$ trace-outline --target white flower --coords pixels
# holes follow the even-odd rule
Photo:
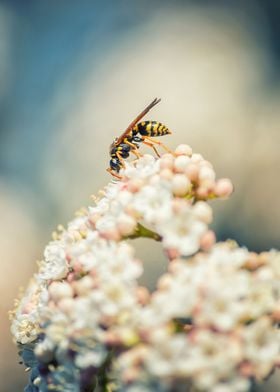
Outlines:
[[[120,171],[120,174],[123,175],[128,178],[140,178],[144,179],[149,177],[159,171],[159,167],[158,163],[152,155],[146,154],[137,160],[136,165],[134,165],[128,162],[126,163],[126,167]]]
[[[83,351],[76,356],[75,361],[76,366],[80,368],[87,368],[91,366],[98,367],[103,363],[106,357],[107,351],[99,345],[99,346],[93,348],[92,351],[83,352]]]
[[[69,268],[66,258],[64,246],[60,241],[52,241],[46,248],[44,253],[45,259],[42,263],[39,272],[38,277],[43,280],[56,280],[64,278],[68,274]]]
[[[22,344],[29,343],[37,339],[38,335],[40,331],[41,311],[46,307],[49,297],[46,288],[45,284],[34,279],[30,283],[28,288],[24,296],[19,303],[17,308],[14,312],[12,319],[11,331],[16,341],[17,342]]]
[[[199,216],[196,215],[194,209],[191,205],[186,204],[177,212],[172,214],[170,213],[169,219],[167,218],[158,225],[158,232],[163,238],[163,245],[164,247],[178,250],[181,255],[187,256],[197,252],[200,247],[200,243],[201,237],[205,234],[208,229],[206,223],[201,220]]]
[[[227,196],[233,191],[229,180],[216,181],[213,166],[199,154],[193,154],[189,146],[181,145],[171,154],[165,154],[159,159],[146,155],[134,162],[128,162],[120,172],[121,180],[107,185],[95,205],[71,221],[65,230],[59,229],[56,239],[45,248],[45,258],[26,293],[13,315],[12,332],[17,342],[24,344],[33,342],[40,336],[40,344],[36,343],[36,358],[44,364],[57,363],[48,367],[48,377],[42,381],[51,384],[53,370],[56,378],[61,369],[72,368],[79,384],[79,377],[93,371],[100,373],[105,360],[110,359],[109,378],[118,379],[118,387],[124,391],[156,390],[169,391],[179,383],[182,390],[193,389],[212,392],[240,392],[249,390],[251,378],[263,379],[279,364],[279,331],[280,273],[279,252],[273,251],[258,255],[229,242],[214,245],[214,234],[208,227],[212,220],[212,208],[205,202],[210,198]],[[158,280],[157,288],[151,293],[137,282],[143,271],[142,261],[136,260],[132,238],[143,236],[159,240],[170,262],[166,271]]]
[[[142,188],[135,196],[132,205],[136,212],[143,218],[143,222],[147,225],[151,225],[154,227],[155,225],[170,216],[171,205],[172,199],[172,193],[168,187],[159,184],[157,185],[147,185]]]
[[[73,296],[73,289],[70,284],[69,284],[65,282],[52,282],[49,287],[49,291],[51,298],[55,301],[57,301],[64,298],[68,298]]]
[[[37,320],[35,316],[33,322],[32,319],[32,315],[22,314],[17,316],[17,317],[14,321],[11,327],[11,331],[16,341],[17,342],[23,344],[29,343],[37,339],[39,331],[38,318]]]

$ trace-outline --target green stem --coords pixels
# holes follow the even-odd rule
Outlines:
[[[106,360],[101,368],[99,373],[97,377],[98,377],[98,391],[103,392],[110,392],[110,389],[108,385],[110,382],[108,375],[111,364],[111,363],[113,356],[113,351],[110,351],[108,355]]]
[[[156,241],[161,241],[162,239],[162,237],[154,231],[150,230],[139,223],[138,224],[133,234],[130,235],[125,238],[131,239],[140,238],[150,238],[155,240]]]

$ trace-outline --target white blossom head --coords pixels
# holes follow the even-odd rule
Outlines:
[[[31,366],[38,377],[30,382],[44,392],[51,388],[92,388],[102,380],[117,379],[116,385],[110,384],[111,389],[129,391],[176,390],[177,385],[195,388],[202,391],[219,392],[248,391],[251,379],[262,380],[279,364],[279,333],[277,328],[280,318],[279,255],[275,250],[257,255],[231,242],[216,244],[215,233],[209,228],[213,218],[209,200],[228,197],[234,188],[228,179],[217,179],[212,165],[186,145],[179,145],[173,153],[163,154],[159,159],[146,154],[133,162],[126,162],[120,173],[120,180],[109,183],[95,200],[95,204],[79,214],[64,230],[61,226],[45,250],[39,269],[26,293],[19,302],[12,316],[12,334],[23,349],[23,358],[26,351],[34,356]],[[166,272],[159,278],[156,289],[152,292],[138,283],[143,271],[143,263],[135,255],[133,239],[142,237],[157,241],[161,245],[169,264]],[[28,367],[31,362],[24,360]]]

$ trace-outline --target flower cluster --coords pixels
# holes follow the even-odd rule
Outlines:
[[[79,213],[66,229],[60,227],[53,240],[45,249],[44,258],[29,288],[12,315],[12,332],[15,340],[21,347],[25,364],[31,367],[30,391],[62,390],[67,391],[100,390],[158,391],[176,390],[177,385],[190,385],[200,390],[219,392],[247,391],[251,379],[262,380],[279,364],[279,335],[276,327],[280,317],[279,256],[277,252],[254,254],[231,243],[216,244],[214,232],[208,228],[212,218],[212,210],[207,201],[214,198],[226,198],[232,193],[232,185],[228,179],[216,180],[213,166],[199,154],[194,154],[188,145],[179,145],[173,154],[165,154],[159,159],[146,155],[126,165],[120,172],[121,180],[109,184],[95,200],[95,205]],[[126,240],[145,236],[160,242],[170,263],[167,271],[158,281],[157,289],[152,293],[138,283],[143,267],[135,255],[132,241]],[[25,360],[27,351],[33,355],[32,360]]]
[[[173,391],[177,381],[191,383],[199,390],[215,391],[247,391],[250,386],[249,377],[261,380],[268,376],[279,360],[279,330],[275,327],[279,321],[280,300],[280,255],[274,251],[258,255],[239,248],[230,242],[215,245],[208,254],[199,253],[188,260],[176,259],[170,265],[168,272],[160,278],[156,292],[152,296],[148,307],[143,310],[139,324],[139,329],[144,337],[139,345],[121,355],[116,365],[117,371],[121,374],[120,378],[126,384],[148,380],[163,380]],[[147,391],[150,390],[151,384],[147,384]]]

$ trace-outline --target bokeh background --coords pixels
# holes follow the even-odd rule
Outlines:
[[[157,0],[81,0],[0,0],[0,253],[1,263],[0,286],[1,305],[0,344],[0,390],[6,392],[23,390],[26,379],[10,337],[7,311],[12,308],[20,286],[25,286],[37,267],[36,261],[42,258],[43,250],[53,231],[59,223],[66,224],[80,206],[90,204],[90,195],[95,193],[108,182],[108,146],[140,110],[155,97],[161,97],[162,101],[147,118],[158,120],[166,124],[175,133],[164,140],[171,148],[180,143],[187,143],[213,163],[220,177],[230,177],[235,185],[235,192],[230,201],[213,203],[215,214],[214,227],[220,240],[231,237],[250,249],[261,250],[280,247],[280,210],[279,206],[280,184],[280,84],[280,2],[276,0],[217,1]],[[151,288],[163,266],[159,249],[148,242],[138,245],[139,256],[145,260],[146,271],[144,279]],[[280,384],[277,376],[258,390],[279,391]]]

